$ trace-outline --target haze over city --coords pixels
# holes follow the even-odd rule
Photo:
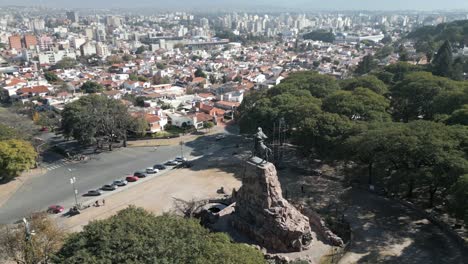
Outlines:
[[[240,0],[236,1],[226,0],[198,0],[194,1],[190,0],[165,1],[157,0],[136,0],[132,1],[122,0],[102,0],[98,1],[88,0],[77,1],[67,0],[21,0],[11,1],[1,0],[0,5],[23,5],[71,8],[142,8],[146,7],[166,9],[174,9],[185,10],[194,8],[198,10],[209,10],[215,8],[225,9],[230,8],[248,8],[267,7],[271,9],[280,8],[303,10],[385,10],[453,10],[468,9],[468,1],[464,0],[449,0],[445,1],[433,0],[352,0],[330,0],[326,1],[318,0],[292,0],[288,1],[276,0],[262,0],[256,1]]]

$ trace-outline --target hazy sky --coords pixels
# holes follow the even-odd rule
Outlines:
[[[85,8],[134,7],[138,8],[143,7],[149,7],[165,9],[167,8],[176,9],[174,8],[186,9],[195,8],[199,9],[222,8],[228,8],[237,7],[241,8],[256,7],[286,7],[311,10],[312,9],[323,9],[346,10],[355,9],[364,10],[406,10],[410,9],[425,10],[443,9],[446,10],[468,9],[468,0],[0,0],[0,5],[41,5],[68,8]]]

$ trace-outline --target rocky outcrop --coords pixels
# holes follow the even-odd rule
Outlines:
[[[235,228],[267,249],[279,252],[291,252],[300,251],[307,249],[313,237],[309,223],[309,219],[303,215],[286,200],[283,197],[280,183],[278,179],[275,166],[271,163],[262,163],[259,159],[255,157],[246,162],[242,179],[243,185],[236,194],[234,198],[236,202],[234,217],[232,223]]]

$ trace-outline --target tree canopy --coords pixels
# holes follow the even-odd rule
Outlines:
[[[320,98],[324,98],[327,96],[340,89],[340,88],[335,78],[327,75],[322,75],[315,72],[297,72],[295,73],[291,73],[288,78],[287,78],[281,82],[280,86],[286,86],[295,87],[302,90],[308,90],[313,97]]]
[[[169,215],[155,216],[139,208],[130,207],[105,220],[95,221],[85,226],[83,231],[70,236],[56,256],[55,263],[79,264],[84,263],[227,263],[241,263],[250,264],[265,263],[262,253],[247,245],[234,243],[223,233],[212,233],[200,225],[198,221]]]
[[[62,112],[62,129],[65,136],[72,137],[82,144],[107,143],[111,151],[113,141],[120,139],[126,140],[126,136],[127,130],[130,126],[130,117],[125,106],[118,100],[110,99],[105,96],[93,95],[85,96],[74,102],[67,104]]]
[[[96,82],[91,81],[87,81],[81,86],[81,90],[82,90],[86,93],[98,93],[103,91],[104,89],[104,87],[100,84]]]
[[[304,34],[303,37],[304,39],[309,40],[321,41],[326,42],[333,43],[335,40],[335,36],[333,32],[326,30],[317,30]]]
[[[28,169],[31,169],[35,165],[36,161],[37,154],[33,146],[28,142],[23,140],[17,139],[9,139],[0,141],[0,181],[8,181],[18,176],[22,172]]]

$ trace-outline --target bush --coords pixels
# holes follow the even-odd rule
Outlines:
[[[240,263],[249,263],[256,264],[265,262],[261,253],[253,248],[246,245],[231,242],[227,235],[220,233],[212,233],[200,225],[198,221],[169,215],[155,216],[140,208],[131,207],[121,211],[117,215],[105,220],[95,221],[84,227],[83,231],[71,235],[56,256],[54,263],[80,264],[85,263]]]

